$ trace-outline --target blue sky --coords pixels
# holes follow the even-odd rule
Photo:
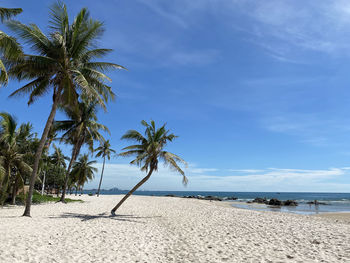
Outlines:
[[[164,122],[180,138],[167,148],[189,162],[189,168],[185,170],[190,182],[186,189],[182,185],[180,176],[162,168],[143,188],[151,190],[271,191],[305,191],[350,192],[350,112],[350,3],[346,1],[315,1],[281,0],[261,1],[229,0],[164,0],[106,1],[66,1],[72,16],[82,7],[88,7],[92,16],[105,22],[106,31],[100,46],[116,50],[107,58],[130,69],[111,73],[112,86],[117,96],[116,102],[108,106],[108,113],[99,113],[100,121],[108,126],[112,132],[111,141],[114,148],[119,150],[127,144],[118,140],[127,129],[140,129],[140,121],[153,119],[160,124]],[[20,85],[13,80],[8,87],[0,89],[0,110],[15,114],[20,122],[31,121],[40,134],[49,112],[50,96],[46,97],[27,108],[26,98],[7,99],[7,95]],[[136,168],[128,165],[128,160],[117,157],[106,166],[104,187],[130,188],[143,176]],[[21,7],[25,10],[17,19],[26,23],[34,22],[46,30],[50,1],[26,1],[12,0],[10,6]],[[96,187],[99,177],[96,173],[96,179],[87,187]],[[65,118],[59,113],[57,119]],[[70,149],[66,147],[65,152],[69,154]]]

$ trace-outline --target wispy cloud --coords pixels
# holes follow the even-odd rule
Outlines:
[[[343,179],[350,174],[348,167],[339,168],[319,169],[315,170],[309,169],[283,169],[277,168],[255,169],[226,169],[190,167],[185,171],[189,179],[189,185],[185,188],[181,183],[181,176],[160,165],[159,171],[154,173],[149,181],[144,185],[142,189],[149,190],[182,190],[223,191],[301,191],[348,192],[349,186],[339,181]],[[129,189],[137,183],[145,174],[140,172],[137,167],[126,164],[107,164],[105,168],[105,173],[103,187],[106,188],[117,187],[123,189]],[[98,182],[99,176],[95,180],[87,186],[89,188],[96,187]],[[96,166],[101,170],[102,163]]]
[[[347,54],[350,49],[348,43],[350,39],[350,10],[348,1],[333,1],[329,0],[313,2],[313,1],[290,0],[284,1],[275,0],[269,1],[249,1],[243,0],[237,1],[211,0],[189,1],[182,0],[170,2],[155,0],[139,1],[153,10],[153,12],[161,16],[170,23],[175,23],[183,28],[187,28],[194,25],[204,19],[208,13],[218,18],[218,26],[223,25],[234,24],[231,30],[242,30],[251,35],[250,41],[262,47],[275,58],[281,61],[296,63],[302,62],[302,52],[308,50],[325,53],[333,55]]]
[[[165,18],[166,19],[171,21],[177,24],[182,27],[187,28],[187,25],[183,19],[172,12],[170,11],[166,11],[166,9],[160,5],[163,4],[160,2],[156,3],[152,1],[144,0],[139,0],[139,1],[151,9],[154,13],[159,15]]]
[[[227,171],[233,172],[244,173],[250,174],[251,173],[259,173],[264,171],[265,170],[250,169],[228,169]]]

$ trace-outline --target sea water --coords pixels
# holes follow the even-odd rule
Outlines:
[[[268,211],[285,212],[303,214],[313,214],[331,212],[350,212],[350,193],[318,193],[296,192],[280,192],[282,193],[274,192],[215,192],[193,191],[136,191],[134,195],[158,196],[173,195],[182,197],[183,196],[215,196],[223,198],[226,197],[234,197],[238,198],[231,204],[236,207],[241,208],[264,211]],[[274,198],[281,200],[293,200],[297,201],[299,205],[295,207],[281,206],[283,207],[273,207],[266,205],[247,204],[246,202],[251,201],[257,197],[269,199]],[[125,194],[129,191],[120,190],[114,189],[116,190],[102,190],[100,194],[105,194],[109,195],[118,194]],[[315,200],[326,204],[315,205],[306,203]],[[95,190],[86,190],[85,193],[94,193],[97,191]]]

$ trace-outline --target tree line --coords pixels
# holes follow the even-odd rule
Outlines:
[[[97,151],[96,157],[102,157],[104,161],[99,186],[100,190],[104,170],[105,160],[110,158],[111,153],[115,153],[109,142],[102,136],[101,132],[111,133],[106,126],[98,122],[97,113],[99,109],[107,111],[107,104],[114,99],[115,95],[110,85],[111,79],[106,75],[113,70],[125,70],[126,68],[118,64],[101,60],[114,50],[100,47],[97,40],[101,38],[105,30],[103,23],[92,18],[87,8],[82,8],[71,22],[66,5],[61,2],[56,2],[50,7],[48,29],[45,33],[35,24],[27,25],[11,18],[23,11],[19,8],[0,8],[0,17],[12,33],[12,36],[0,31],[0,83],[5,87],[10,79],[17,79],[22,86],[11,93],[10,97],[28,96],[28,106],[47,94],[51,94],[51,108],[41,136],[36,136],[32,131],[32,125],[29,123],[18,125],[14,116],[5,112],[1,112],[0,142],[1,146],[0,159],[0,201],[4,202],[9,196],[15,200],[17,191],[28,181],[29,187],[23,216],[30,216],[33,192],[41,186],[42,190],[57,189],[61,194],[60,201],[65,202],[67,189],[81,189],[85,183],[93,178],[95,161],[90,161],[88,154],[80,155],[81,148],[85,145],[91,154]],[[177,162],[185,162],[177,155],[164,151],[166,144],[177,137],[165,129],[165,125],[156,128],[155,123],[142,121],[145,136],[134,130],[128,131],[121,139],[133,140],[139,143],[123,149],[122,156],[137,156],[131,163],[140,166],[142,171],[147,172],[147,176],[128,193],[112,211],[112,215],[120,205],[158,169],[158,161],[160,160],[182,174],[186,185],[187,180],[182,169],[178,166]],[[54,140],[71,146],[71,153],[69,157],[63,155],[61,149],[55,145]],[[55,117],[58,110],[66,115],[68,120],[56,121]],[[29,47],[30,53],[23,52],[23,44]],[[49,154],[51,145],[54,153]],[[95,143],[100,144],[95,150]]]

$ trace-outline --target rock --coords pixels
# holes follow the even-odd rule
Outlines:
[[[183,196],[183,198],[192,198],[202,200],[218,201],[222,201],[224,199],[214,196],[204,196],[199,195],[195,196]]]
[[[222,199],[226,201],[227,200],[236,200],[239,198],[235,197],[231,196],[233,197],[225,197]]]
[[[172,194],[169,194],[165,195],[165,197],[177,197],[177,196]]]
[[[219,201],[222,201],[224,199],[214,196],[206,196],[205,195],[204,200]]]
[[[287,201],[283,201],[283,206],[297,206],[298,204],[296,201],[292,200],[285,200]]]
[[[250,202],[254,203],[267,204],[268,204],[268,202],[266,198],[260,198],[258,197],[256,198],[252,201]]]
[[[270,199],[268,204],[274,206],[281,206],[282,205],[282,201],[281,201],[277,199],[273,198],[271,199]]]

